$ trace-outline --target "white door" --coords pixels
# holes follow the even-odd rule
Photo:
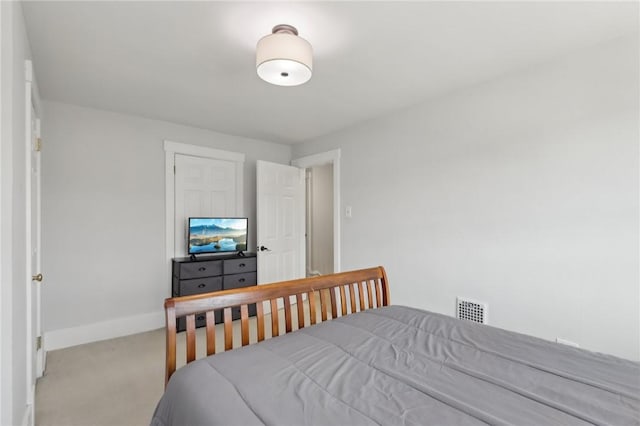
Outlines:
[[[237,211],[238,202],[237,197],[242,196],[237,189],[236,162],[179,154],[175,154],[175,229],[174,250],[175,256],[185,256],[187,251],[187,221],[188,217],[235,216],[242,213]]]
[[[35,379],[43,375],[44,365],[44,352],[41,339],[42,334],[41,325],[41,286],[42,282],[41,253],[41,169],[40,132],[40,121],[36,116],[35,112],[32,108],[32,132],[33,148],[31,152],[31,260],[32,293],[31,295],[32,311],[32,341],[35,356],[32,361],[33,383],[35,386]]]
[[[305,171],[296,167],[262,161],[257,161],[257,255],[258,283],[260,284],[305,277],[305,244],[304,240],[305,224]]]
[[[43,351],[40,338],[41,334],[40,299],[40,287],[42,279],[40,255],[41,228],[40,201],[40,123],[33,104],[29,102],[26,117],[29,130],[25,145],[25,151],[27,158],[26,183],[26,224],[27,238],[26,247],[27,261],[26,304],[25,308],[26,342],[26,384],[28,413],[27,424],[32,425],[34,421],[35,386],[37,377],[42,376],[43,364]],[[27,79],[27,98],[31,100],[31,83]]]

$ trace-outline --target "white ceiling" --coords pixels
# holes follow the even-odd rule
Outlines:
[[[321,136],[451,91],[540,63],[574,50],[638,30],[638,2],[630,2],[322,2],[129,2],[125,1],[87,2],[23,2],[23,7],[41,98],[120,112],[274,142],[295,143]],[[293,24],[314,47],[314,75],[309,83],[296,87],[277,87],[261,81],[255,73],[255,43],[279,23]]]

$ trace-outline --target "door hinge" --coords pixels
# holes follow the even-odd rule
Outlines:
[[[36,339],[36,350],[40,350],[42,347],[42,336],[38,336]]]
[[[34,148],[36,152],[40,152],[42,148],[42,139],[38,137],[35,142],[35,146]]]

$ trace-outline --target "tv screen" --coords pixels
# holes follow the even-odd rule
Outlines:
[[[248,218],[224,218],[202,217],[193,217],[188,219],[188,254],[235,252],[246,251],[247,247]]]

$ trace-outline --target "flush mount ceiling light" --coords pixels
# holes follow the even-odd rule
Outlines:
[[[274,27],[271,34],[264,37],[258,41],[256,51],[256,66],[259,77],[272,84],[283,86],[294,86],[303,84],[311,78],[312,72],[312,48],[309,42],[299,36],[296,27],[282,24]]]

